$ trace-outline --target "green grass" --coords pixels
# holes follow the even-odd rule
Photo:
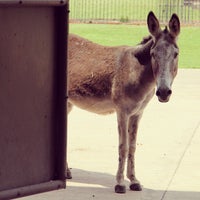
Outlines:
[[[97,24],[70,24],[69,32],[77,34],[95,42],[104,45],[108,46],[127,45],[133,46],[137,44],[141,41],[143,37],[149,35],[148,31],[146,26],[125,25],[121,24],[119,25]],[[200,32],[200,27],[184,27],[181,29],[181,33],[179,37],[178,44],[180,49],[179,64],[179,68],[200,68],[200,42],[199,38]]]

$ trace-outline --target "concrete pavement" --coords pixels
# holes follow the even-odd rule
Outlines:
[[[101,116],[89,113],[78,109],[74,109],[69,116],[68,133],[68,158],[69,164],[72,169],[73,179],[68,181],[66,189],[20,198],[23,200],[91,200],[119,200],[123,199],[130,200],[200,200],[200,70],[185,70],[181,69],[173,85],[173,93],[170,102],[166,104],[160,104],[155,96],[145,110],[138,133],[136,157],[136,174],[143,186],[143,192],[133,192],[128,189],[128,181],[126,182],[127,186],[127,193],[122,195],[114,193],[115,177],[117,166],[117,155],[118,141],[116,117],[115,114],[106,116]]]

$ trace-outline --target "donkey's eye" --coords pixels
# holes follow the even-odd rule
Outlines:
[[[177,58],[178,54],[176,51],[174,54],[174,58]]]

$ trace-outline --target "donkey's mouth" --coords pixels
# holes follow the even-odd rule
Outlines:
[[[159,102],[163,103],[167,103],[169,101],[170,97],[164,98],[158,97]]]

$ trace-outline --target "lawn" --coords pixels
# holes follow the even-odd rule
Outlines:
[[[133,46],[139,43],[142,39],[144,37],[148,35],[148,31],[146,26],[127,25],[121,24],[116,25],[102,24],[70,24],[69,32],[77,34],[93,41],[100,44],[110,46],[124,45],[128,45]],[[181,29],[181,33],[179,37],[178,43],[180,50],[179,63],[179,67],[184,68],[200,68],[200,41],[199,37],[200,33],[200,27],[184,27]]]

